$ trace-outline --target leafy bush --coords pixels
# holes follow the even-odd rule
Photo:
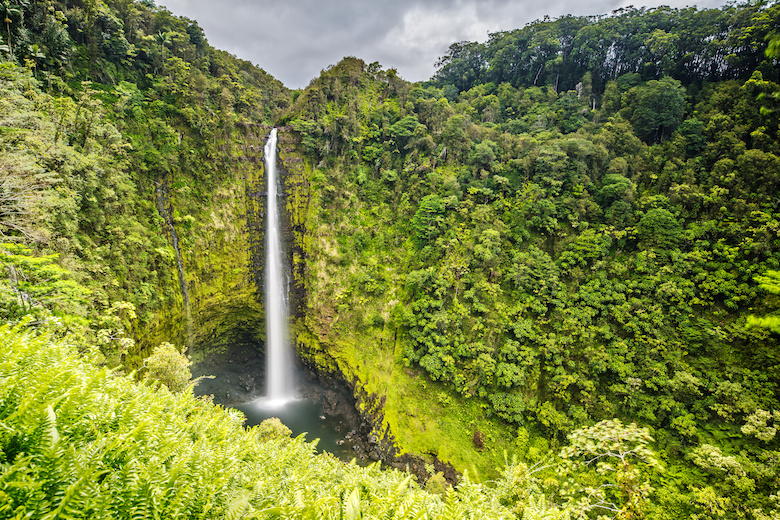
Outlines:
[[[181,392],[189,385],[192,374],[189,368],[191,364],[183,351],[169,343],[163,343],[155,348],[151,356],[144,360],[144,378],[153,382],[158,385],[163,385],[172,392]]]

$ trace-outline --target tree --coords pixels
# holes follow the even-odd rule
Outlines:
[[[761,316],[750,315],[747,319],[747,325],[750,327],[758,327],[765,328],[776,334],[780,334],[780,315],[774,314],[773,315]],[[763,275],[758,275],[753,278],[759,283],[759,287],[771,294],[776,295],[780,295],[780,271],[770,270]]]
[[[617,518],[628,519],[637,519],[644,518],[643,503],[652,490],[648,477],[648,470],[661,467],[655,453],[648,445],[654,441],[647,428],[640,427],[633,423],[625,425],[618,419],[600,421],[593,426],[579,429],[568,435],[570,445],[561,450],[560,456],[567,461],[566,469],[577,471],[589,467],[594,469],[599,478],[600,485],[594,489],[584,489],[590,494],[578,503],[581,516],[587,510],[605,510],[617,513]],[[622,506],[611,501],[622,499]]]
[[[474,146],[470,154],[470,160],[477,168],[490,171],[496,158],[495,150],[498,146],[492,141],[486,140]]]
[[[561,288],[561,283],[559,278],[560,270],[547,253],[532,245],[527,251],[517,252],[507,272],[507,277],[517,290],[518,297],[532,301],[533,309],[543,314],[546,312],[549,305],[557,303],[557,299]]]
[[[70,273],[55,262],[57,255],[34,256],[31,250],[23,245],[12,243],[2,243],[0,247],[0,264],[6,269],[7,276],[0,278],[0,317],[9,320],[15,320],[26,315],[31,315],[40,320],[52,315],[64,316],[68,314],[83,316],[86,296],[89,292],[86,288],[69,278]]]
[[[257,426],[255,430],[258,440],[262,442],[278,439],[286,439],[290,438],[292,431],[277,418],[273,417],[262,421],[260,425]]]
[[[648,143],[660,142],[669,137],[681,123],[685,108],[684,89],[679,81],[665,77],[660,80],[652,80],[641,86],[634,87],[627,93],[628,97],[633,99],[629,107],[632,112],[630,119],[637,135],[643,140]]]
[[[173,345],[167,342],[161,344],[155,348],[153,354],[144,360],[144,367],[146,371],[144,375],[144,379],[151,381],[156,385],[161,385],[166,387],[172,392],[180,392],[186,389],[190,383],[192,375],[189,367],[191,363],[183,352]]]
[[[165,61],[165,47],[170,45],[172,40],[171,39],[171,32],[167,31],[160,30],[155,36],[157,40],[160,44],[160,51],[162,58],[163,64]]]
[[[132,330],[133,323],[137,318],[134,305],[124,301],[112,302],[112,306],[99,316],[95,324],[97,342],[109,365],[118,365],[121,361],[122,357],[135,343],[128,331]]]
[[[630,197],[634,189],[634,185],[632,181],[621,174],[613,173],[607,173],[602,180],[601,187],[596,194],[596,200],[605,208],[610,206],[613,202]]]
[[[696,118],[684,120],[679,128],[680,135],[686,139],[686,151],[689,157],[693,157],[700,153],[705,147],[706,143],[706,139],[703,134],[704,123]]]
[[[446,157],[450,162],[457,161],[465,150],[469,147],[470,141],[466,133],[466,129],[468,122],[465,116],[458,114],[449,118],[446,123],[442,135],[442,139],[445,146]]]
[[[483,55],[485,50],[484,46],[475,42],[464,42],[456,42],[450,46],[447,54],[439,59],[436,64],[437,71],[435,76],[440,85],[454,85],[458,91],[468,90],[484,75],[485,63]]]
[[[46,200],[50,195],[49,189],[58,181],[55,175],[43,171],[28,158],[23,157],[0,158],[0,235],[6,240],[19,240],[42,241],[45,235],[42,229],[47,215],[52,209],[46,205],[52,202]]]
[[[443,200],[437,195],[426,195],[421,201],[417,211],[411,221],[415,239],[419,248],[429,244],[440,234],[440,228],[444,221],[445,205]]]
[[[14,44],[14,38],[11,27],[14,23],[14,32],[18,34],[21,29],[23,24],[24,10],[29,4],[27,0],[19,0],[15,1],[9,0],[0,0],[0,17],[6,25],[7,43],[11,60],[15,59]]]
[[[405,150],[407,144],[415,133],[415,130],[421,125],[415,116],[406,116],[390,126],[389,131],[390,136],[394,141],[399,151]]]
[[[674,216],[668,210],[661,208],[655,208],[648,211],[641,219],[637,225],[637,230],[640,238],[648,247],[660,249],[672,249],[677,246],[682,229],[681,226]]]

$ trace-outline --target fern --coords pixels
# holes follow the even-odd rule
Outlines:
[[[390,520],[434,518],[514,518],[492,489],[465,480],[443,500],[422,490],[408,474],[373,466],[365,468],[315,453],[315,445],[301,437],[260,439],[258,428],[243,429],[237,416],[187,394],[176,394],[139,384],[81,361],[71,346],[44,336],[0,325],[0,517],[120,519],[201,518],[259,518],[346,519],[379,518]]]
[[[247,490],[243,490],[238,493],[236,497],[230,501],[225,518],[228,520],[239,520],[245,517],[245,513],[250,507],[250,503],[251,491]]]
[[[358,490],[354,489],[345,500],[344,505],[344,516],[345,520],[358,520],[363,518],[360,500],[360,494]]]

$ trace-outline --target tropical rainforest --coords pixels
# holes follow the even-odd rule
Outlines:
[[[728,4],[718,9],[624,8],[605,16],[546,18],[516,30],[491,34],[487,42],[454,42],[429,81],[410,84],[391,69],[350,56],[326,69],[303,90],[290,90],[257,66],[211,47],[199,25],[147,0],[0,0],[0,515],[4,518],[234,518],[779,519],[780,515],[780,73],[780,4],[761,1]],[[264,139],[277,127],[295,303],[291,325],[300,362],[345,382],[383,447],[382,464],[343,463],[275,419],[247,429],[242,413],[194,395],[190,364],[236,340],[263,345]],[[423,460],[427,475],[413,475],[390,465],[401,455]]]

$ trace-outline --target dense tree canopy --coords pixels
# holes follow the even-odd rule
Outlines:
[[[412,85],[378,64],[351,57],[329,67],[307,88],[293,94],[259,68],[210,47],[198,25],[150,2],[6,0],[0,6],[0,260],[7,275],[0,284],[3,348],[0,383],[4,405],[0,511],[19,516],[62,512],[83,518],[125,503],[160,517],[173,511],[220,516],[429,516],[505,518],[746,518],[764,520],[778,516],[778,326],[780,89],[777,62],[778,4],[730,4],[720,9],[624,8],[605,17],[544,19],[517,30],[493,34],[487,43],[454,43],[431,82]],[[243,432],[235,417],[187,394],[189,361],[180,353],[185,338],[213,338],[227,329],[262,338],[261,306],[252,290],[262,283],[259,144],[274,123],[279,128],[296,282],[303,299],[294,324],[300,356],[320,368],[342,373],[380,418],[374,436],[391,434],[403,451],[450,462],[464,473],[456,491],[444,491],[441,477],[431,469],[428,495],[406,477],[314,457],[302,440],[290,440],[279,423]],[[240,321],[211,323],[208,305],[238,293]],[[79,360],[139,371],[144,387]],[[127,418],[124,406],[143,414],[143,422]]]
[[[351,58],[331,67],[299,98],[289,120],[317,165],[310,192],[324,202],[307,220],[312,233],[331,236],[339,256],[311,243],[312,266],[330,265],[362,276],[340,276],[328,268],[329,286],[318,283],[324,267],[314,267],[307,276],[309,328],[329,330],[314,317],[329,315],[328,302],[337,299],[339,320],[330,334],[353,337],[363,345],[394,330],[403,362],[425,374],[446,399],[476,400],[493,416],[516,426],[518,434],[564,444],[571,429],[618,417],[650,427],[671,479],[649,466],[645,475],[612,475],[626,492],[596,494],[627,518],[704,517],[715,503],[724,517],[770,514],[775,469],[768,469],[776,447],[753,442],[740,430],[752,414],[778,407],[776,359],[770,329],[752,326],[765,318],[746,318],[757,306],[773,317],[776,303],[756,283],[779,263],[775,200],[778,114],[761,106],[779,88],[773,60],[765,55],[766,38],[777,22],[777,7],[742,4],[717,10],[627,9],[602,19],[541,20],[521,30],[493,35],[488,44],[455,43],[429,86],[398,84],[391,74]],[[736,483],[693,456],[715,446],[755,491],[741,495]],[[394,135],[411,120],[418,123],[401,149]],[[337,136],[323,122],[329,112],[344,114]],[[603,477],[591,476],[579,483],[587,487]],[[593,501],[582,510],[596,515]],[[380,357],[380,346],[364,348]],[[324,231],[338,222],[338,232]],[[311,104],[315,92],[323,102]]]
[[[665,6],[650,9],[630,7],[618,9],[607,16],[591,17],[564,16],[560,18],[538,20],[521,29],[490,34],[488,43],[460,42],[452,45],[448,53],[439,60],[435,83],[443,87],[450,85],[462,93],[482,83],[508,83],[519,88],[548,85],[559,91],[573,90],[578,86],[591,95],[601,95],[607,82],[632,72],[644,81],[670,76],[688,85],[711,81],[740,78],[745,79],[757,68],[777,82],[777,69],[764,55],[768,37],[778,31],[777,6],[758,2],[728,5],[720,9],[672,8]]]

